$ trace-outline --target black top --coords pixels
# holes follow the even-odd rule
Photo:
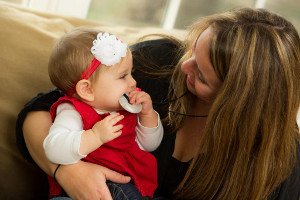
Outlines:
[[[158,187],[154,195],[157,196],[163,196],[172,199],[172,191],[175,190],[178,185],[184,177],[185,174],[190,164],[190,162],[183,162],[179,161],[173,157],[172,156],[174,150],[176,134],[165,134],[163,140],[161,144],[156,151],[153,152],[153,155],[156,157],[158,166]]]
[[[154,75],[146,75],[143,70],[147,71],[147,69],[143,67],[141,61],[136,60],[135,57],[139,55],[147,55],[148,59],[151,57],[153,61],[153,66],[155,65],[158,69],[163,66],[168,66],[171,70],[178,61],[178,57],[175,56],[178,50],[177,46],[168,40],[160,39],[139,43],[131,47],[134,63],[136,70],[132,73],[137,82],[137,86],[148,93],[152,99],[154,108],[160,115],[163,119],[168,113],[168,102],[167,95],[170,78],[167,76],[159,79]],[[155,196],[163,196],[172,199],[172,192],[178,185],[183,178],[189,166],[190,162],[181,162],[172,157],[174,149],[175,139],[176,135],[168,133],[167,129],[165,129],[164,137],[158,149],[151,153],[156,157],[158,166],[158,187],[155,193]],[[49,111],[52,104],[65,94],[57,89],[54,89],[44,93],[39,94],[24,106],[18,117],[16,127],[16,138],[18,147],[24,158],[34,163],[29,153],[25,144],[22,130],[22,126],[27,113],[31,111]],[[267,200],[299,200],[300,196],[300,145],[298,145],[297,152],[297,164],[291,175],[273,192]]]

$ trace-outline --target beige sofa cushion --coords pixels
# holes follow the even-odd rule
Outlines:
[[[0,39],[1,43],[0,54],[1,68],[0,79],[1,83],[0,100],[0,126],[1,130],[0,139],[0,199],[43,199],[47,198],[47,182],[46,177],[42,171],[35,165],[26,161],[17,150],[15,135],[15,126],[18,113],[28,101],[38,93],[47,91],[53,87],[48,77],[47,68],[48,58],[55,40],[60,36],[70,29],[79,26],[84,26],[95,27],[115,34],[124,41],[130,44],[135,42],[135,40],[141,36],[152,33],[159,33],[172,34],[173,36],[184,37],[184,31],[168,31],[156,28],[148,28],[140,29],[117,26],[111,26],[90,21],[74,18],[36,12],[6,3],[0,1]]]

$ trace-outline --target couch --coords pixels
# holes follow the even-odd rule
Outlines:
[[[54,87],[51,83],[48,77],[47,64],[50,53],[55,40],[67,31],[75,27],[82,26],[94,27],[115,34],[124,41],[131,45],[141,36],[152,33],[160,33],[169,34],[181,38],[185,36],[185,31],[179,30],[165,30],[158,28],[135,28],[105,24],[76,18],[63,16],[47,13],[43,13],[23,8],[17,5],[0,1],[0,39],[1,43],[0,52],[1,69],[0,78],[1,87],[0,110],[0,195],[0,199],[6,200],[25,199],[31,200],[38,199],[47,199],[48,188],[46,175],[36,165],[25,160],[21,155],[17,148],[15,136],[15,126],[18,113],[29,100],[40,92],[44,92]]]

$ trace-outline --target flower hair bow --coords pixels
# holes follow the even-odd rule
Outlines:
[[[127,44],[118,39],[115,35],[110,35],[110,34],[106,32],[102,34],[101,32],[97,34],[97,39],[93,41],[93,47],[91,48],[91,52],[94,56],[95,57],[92,61],[90,65],[85,69],[81,75],[80,79],[88,79],[94,72],[99,66],[101,64],[105,65],[106,66],[111,66],[116,64],[120,62],[122,58],[122,57],[126,57],[127,51]],[[75,88],[76,82],[71,92],[69,93],[70,97],[75,92]]]
[[[116,64],[120,62],[122,57],[126,57],[127,49],[127,44],[118,39],[115,35],[110,35],[106,32],[102,34],[101,32],[97,34],[97,39],[93,41],[93,47],[91,48],[91,52],[94,56],[95,57],[88,68],[87,67],[81,76],[81,79],[88,79],[98,67],[101,63],[107,66],[111,66]]]
[[[116,64],[119,63],[122,57],[126,57],[127,49],[127,44],[122,42],[121,40],[117,39],[115,35],[110,35],[106,32],[102,34],[101,32],[97,35],[97,39],[93,41],[93,46],[91,49],[92,54],[96,57],[95,58],[103,64],[107,66],[111,66]]]

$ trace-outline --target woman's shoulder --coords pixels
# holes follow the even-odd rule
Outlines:
[[[164,38],[160,39],[150,40],[139,42],[129,47],[132,52],[134,65],[135,69],[140,70],[146,70],[144,71],[150,70],[150,72],[159,72],[167,70],[172,70],[179,60],[181,56],[181,52],[183,44],[180,40],[173,39],[169,38]]]
[[[56,88],[55,88],[46,92],[37,94],[37,96],[35,97],[26,104],[25,103],[24,109],[28,109],[30,108],[34,110],[41,110],[48,111],[53,103],[57,101],[59,98],[64,96],[64,93],[58,89]]]
[[[52,104],[57,101],[60,97],[64,96],[64,95],[60,90],[56,89],[52,89],[47,92],[43,93],[40,93],[35,97],[25,104],[23,108],[18,115],[16,125],[16,140],[19,151],[20,151],[24,158],[32,162],[34,162],[33,161],[27,149],[27,147],[24,140],[23,131],[23,124],[26,117],[29,112],[34,111],[49,111]]]
[[[175,49],[179,47],[183,44],[179,39],[171,38],[161,38],[159,39],[146,40],[144,41],[138,42],[130,46],[130,50],[133,52],[144,50],[151,48],[152,51],[163,52],[165,48],[166,49],[175,48]],[[155,48],[160,47],[157,49]]]
[[[154,109],[160,114],[161,118],[166,117],[168,108],[168,93],[169,89],[170,81],[173,71],[179,60],[180,54],[180,43],[170,39],[157,39],[155,40],[151,40],[140,42],[130,47],[133,56],[133,60],[134,70],[132,74],[137,82],[137,86],[150,95],[152,99]]]

